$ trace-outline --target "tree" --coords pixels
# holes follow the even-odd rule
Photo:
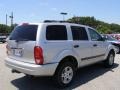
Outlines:
[[[120,32],[120,25],[112,23],[110,26],[111,30],[113,31],[114,30],[116,32]]]
[[[90,26],[97,29],[99,31],[97,32],[104,33],[120,33],[120,25],[116,24],[111,24],[103,22],[104,21],[97,20],[93,17],[73,17],[69,19],[68,18],[68,22],[73,23],[81,24]]]
[[[96,28],[99,22],[98,23],[94,17],[74,17],[70,19],[68,19],[68,22],[80,24],[91,26]]]
[[[8,33],[10,29],[10,26],[7,26],[3,24],[0,24],[0,33]]]
[[[108,34],[112,33],[110,29],[106,26],[100,25],[101,26],[97,26],[96,30],[100,33],[103,34],[107,34],[110,33]]]
[[[11,33],[11,31],[18,25],[16,24],[11,25],[13,26],[8,26],[4,24],[0,24],[0,33]]]

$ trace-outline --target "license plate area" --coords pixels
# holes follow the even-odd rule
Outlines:
[[[13,52],[14,55],[20,57],[23,55],[23,50],[21,49],[14,49]]]

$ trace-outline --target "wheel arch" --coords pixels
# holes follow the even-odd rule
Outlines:
[[[55,73],[56,73],[58,69],[61,65],[62,64],[66,62],[70,62],[74,64],[72,65],[75,65],[75,68],[77,71],[79,64],[76,58],[77,57],[75,57],[71,55],[67,55],[69,56],[64,56],[66,57],[62,58],[57,67],[55,71]]]
[[[115,57],[115,53],[114,49],[112,49],[109,51],[109,53],[113,53]]]
[[[108,49],[107,47],[105,58],[104,58],[105,60],[108,56],[110,52],[113,52],[115,56],[116,52],[114,46],[111,44],[109,44]]]

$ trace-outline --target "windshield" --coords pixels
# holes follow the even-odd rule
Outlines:
[[[35,41],[36,39],[36,37],[38,25],[23,25],[21,26],[17,26],[12,32],[10,36],[10,40],[21,40],[19,41],[26,40],[30,40]]]

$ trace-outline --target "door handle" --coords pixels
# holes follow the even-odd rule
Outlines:
[[[78,45],[74,45],[74,48],[78,48],[80,46]]]
[[[93,44],[93,47],[97,47],[98,45],[97,44]]]

